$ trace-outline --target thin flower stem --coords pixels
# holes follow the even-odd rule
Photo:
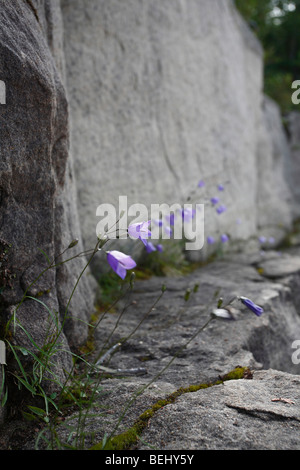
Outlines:
[[[101,350],[97,357],[97,361],[99,361],[99,358],[101,358],[103,351],[108,343],[113,334],[116,330],[119,324],[121,319],[125,312],[132,304],[133,303],[131,303],[124,307],[117,320],[114,327],[103,345]],[[121,343],[120,344],[121,346]]]
[[[67,314],[73,296],[75,292],[79,282],[92,260],[94,256],[97,252],[98,250],[98,246],[99,242],[98,241],[95,247],[91,256],[79,275],[73,288],[66,307],[65,311],[64,316],[61,323],[60,328],[56,337],[56,339],[51,346],[51,350],[52,349],[60,336],[60,335],[64,328],[65,322],[67,318]]]
[[[141,325],[144,322],[151,312],[155,307],[160,300],[164,294],[164,292],[162,292],[151,307],[144,316],[138,324],[133,330],[126,338],[121,341],[123,343],[129,340],[135,333]]]
[[[99,326],[100,322],[104,319],[105,315],[122,299],[125,298],[125,297],[130,289],[131,289],[131,286],[129,286],[125,293],[121,294],[108,308],[104,311],[98,321],[93,327],[95,329]]]

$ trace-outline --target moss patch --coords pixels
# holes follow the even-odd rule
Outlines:
[[[278,250],[282,250],[287,249],[299,244],[300,234],[300,218],[295,220],[294,219],[293,224],[291,230],[287,233],[277,248]]]
[[[236,380],[244,378],[248,379],[252,378],[252,374],[249,368],[237,366],[237,367],[214,382],[195,385],[191,385],[187,387],[181,387],[164,399],[158,401],[142,414],[129,429],[124,432],[109,439],[108,440],[103,448],[101,443],[95,445],[89,450],[129,450],[137,444],[140,436],[150,420],[158,410],[167,405],[175,402],[177,398],[184,394],[196,392],[202,389],[208,388],[212,386],[221,384],[225,381],[232,380]]]

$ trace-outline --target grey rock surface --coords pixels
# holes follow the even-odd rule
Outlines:
[[[270,259],[277,257],[277,279],[270,279],[258,273],[260,253],[252,264],[232,256],[202,268],[187,277],[165,280],[167,287],[164,296],[133,337],[114,354],[108,366],[113,368],[146,367],[147,375],[144,379],[122,379],[119,392],[113,379],[104,384],[104,389],[111,392],[107,398],[116,415],[116,409],[124,410],[132,395],[162,370],[163,371],[129,409],[118,431],[122,432],[130,427],[141,413],[158,401],[181,387],[215,381],[238,365],[249,367],[254,373],[252,379],[233,380],[207,389],[181,395],[175,402],[162,407],[150,420],[136,448],[165,450],[218,449],[299,449],[300,410],[299,393],[299,364],[292,362],[292,342],[300,337],[300,326],[298,284],[294,285],[292,279],[298,279],[299,269],[286,271],[288,260],[293,268],[294,253],[286,254],[284,259],[274,252],[269,254]],[[159,294],[162,279],[153,279],[137,284],[132,299],[137,303],[127,309],[114,334],[112,342],[121,340],[140,319],[141,311],[147,311],[146,305],[151,306]],[[219,296],[224,299],[224,304],[235,295],[245,295],[264,307],[264,314],[260,317],[234,303],[238,310],[234,321],[213,321],[181,351],[173,361],[173,357],[207,319],[210,311]],[[188,303],[182,299],[187,287],[192,288],[195,283],[199,285],[197,293],[192,295]],[[106,417],[107,431],[117,422]],[[107,322],[113,327],[113,321],[110,317]]]
[[[265,235],[268,233],[279,241],[284,235],[287,228],[291,226],[293,217],[299,216],[299,209],[293,208],[294,192],[293,187],[290,185],[288,177],[288,170],[291,166],[290,143],[286,132],[282,124],[282,118],[279,106],[272,100],[266,96],[263,97],[261,123],[258,133],[257,160],[257,173],[258,177],[257,186],[257,226]]]
[[[300,260],[299,256],[295,256],[291,257],[292,256],[279,255],[279,257],[271,258],[267,260],[262,260],[259,264],[263,275],[268,278],[276,278],[288,276],[293,274],[297,274],[300,270]]]
[[[151,418],[145,428],[140,440],[134,450],[154,450],[165,451],[220,450],[299,450],[300,446],[299,436],[300,424],[299,387],[300,377],[276,370],[255,370],[251,379],[230,380],[198,391],[183,393],[172,403],[161,406]],[[112,430],[118,419],[117,410],[125,411],[132,397],[145,384],[141,381],[129,382],[123,380],[118,389],[111,387],[110,392],[104,400],[108,413],[101,418],[107,432]],[[166,382],[151,385],[142,395],[137,396],[133,406],[129,408],[121,424],[118,429],[119,433],[128,430],[142,413],[175,391],[171,384]],[[97,423],[93,423],[92,428],[97,433]]]
[[[47,345],[56,329],[64,325],[52,372],[61,382],[72,365],[70,352],[86,341],[93,304],[92,279],[86,271],[68,306],[68,299],[86,260],[80,258],[51,270],[32,284],[47,263],[44,253],[52,260],[58,256],[74,238],[82,238],[71,255],[94,246],[96,240],[97,206],[102,203],[118,204],[119,195],[126,195],[129,203],[181,203],[202,178],[206,187],[194,196],[197,202],[205,202],[216,193],[218,183],[226,184],[222,201],[228,207],[221,224],[213,209],[206,211],[205,225],[206,235],[225,231],[236,242],[256,237],[258,228],[279,239],[299,213],[297,185],[298,163],[298,123],[296,114],[290,116],[291,153],[282,127],[278,107],[262,95],[262,51],[260,45],[235,10],[231,1],[204,0],[174,1],[171,10],[167,1],[75,0],[33,0],[8,2],[0,0],[0,79],[5,85],[6,98],[0,109],[0,223],[1,327],[16,316],[38,346]],[[282,256],[275,252],[254,252],[248,246],[246,251],[210,264],[184,277],[156,278],[138,283],[117,311],[105,315],[96,331],[96,354],[120,342],[120,346],[108,364],[116,378],[102,380],[106,396],[100,396],[96,413],[105,405],[108,410],[104,417],[87,422],[87,448],[104,437],[116,425],[133,393],[146,386],[120,422],[119,430],[126,430],[147,407],[181,387],[213,381],[240,364],[255,371],[252,380],[241,380],[184,395],[155,414],[137,448],[143,448],[146,441],[162,449],[184,448],[299,449],[299,364],[292,362],[292,343],[300,338],[299,293],[300,263],[297,249]],[[238,295],[248,296],[266,310],[259,319],[235,300],[234,320],[227,322],[212,320],[201,332],[220,296],[226,302]],[[37,351],[22,328],[14,322],[13,344]],[[198,284],[198,289],[186,303],[183,294]],[[123,370],[140,369],[141,376],[133,376]],[[3,430],[0,441],[9,439],[11,430]],[[193,255],[195,259],[207,254],[207,247]],[[38,300],[27,299],[20,305],[24,292]],[[165,282],[168,288],[160,300],[161,287]],[[256,433],[262,426],[264,438],[259,440]],[[56,326],[41,302],[51,310]],[[69,138],[69,116],[73,125]],[[24,447],[31,448],[34,444],[24,442]]]
[[[102,327],[96,332],[98,344],[104,344],[106,335],[111,331],[110,345],[129,335],[143,320],[136,332],[118,353],[113,356],[111,366],[126,367],[138,367],[142,358],[149,359],[146,363],[149,374],[153,375],[172,358],[210,317],[210,312],[217,306],[218,298],[223,298],[223,306],[236,296],[247,296],[265,309],[264,315],[257,317],[238,301],[234,301],[232,305],[235,309],[236,321],[221,321],[213,320],[199,336],[180,352],[179,356],[167,374],[172,370],[172,382],[177,386],[182,385],[182,370],[184,370],[184,380],[202,382],[213,380],[216,371],[221,374],[237,365],[269,367],[299,374],[299,367],[291,362],[291,344],[300,334],[300,325],[297,286],[292,282],[293,276],[286,276],[286,267],[289,258],[292,267],[294,256],[286,255],[285,259],[277,258],[277,279],[270,279],[258,273],[256,266],[241,262],[239,257],[213,263],[184,277],[165,278],[155,278],[138,283],[133,293],[125,302],[126,309],[117,323],[117,330],[113,326],[117,320],[120,312],[109,314],[102,319]],[[198,285],[198,291],[191,294],[188,303],[183,299],[187,289],[193,290],[194,285]],[[161,286],[166,283],[167,289],[159,301]],[[299,267],[293,274],[298,280]]]
[[[22,1],[8,2],[0,0],[0,73],[7,89],[6,104],[1,106],[0,125],[1,152],[0,163],[0,206],[1,290],[1,324],[3,328],[16,312],[16,318],[32,338],[31,346],[26,339],[26,334],[18,326],[13,341],[20,346],[24,344],[36,352],[34,342],[41,347],[49,340],[49,312],[42,306],[41,301],[52,311],[53,317],[58,315],[57,329],[64,322],[67,300],[71,294],[76,279],[84,265],[82,258],[78,261],[49,270],[36,283],[31,284],[47,266],[46,254],[51,261],[57,257],[75,237],[80,237],[72,163],[69,153],[69,130],[68,109],[64,81],[62,38],[62,21],[59,1]],[[62,346],[57,358],[57,375],[61,378],[72,365],[71,355],[67,353],[69,346],[76,347],[86,339],[87,331],[86,324],[93,310],[93,295],[85,276],[74,296],[68,310],[67,327],[61,337]],[[35,301],[28,298],[20,305],[25,293],[39,300]]]
[[[111,433],[117,436],[131,428],[145,411],[160,403],[148,421],[139,439],[132,445],[131,449],[182,450],[299,450],[300,408],[299,384],[300,380],[300,363],[293,359],[293,342],[300,339],[300,326],[298,284],[299,269],[286,276],[286,264],[288,259],[293,263],[294,253],[285,253],[285,261],[278,257],[277,278],[268,278],[258,272],[260,253],[251,262],[240,256],[227,257],[196,270],[187,276],[168,278],[154,278],[136,283],[132,295],[119,305],[117,311],[108,313],[102,318],[101,328],[97,329],[95,357],[121,342],[112,356],[102,363],[112,375],[101,380],[99,395],[85,422],[85,447],[90,449]],[[221,296],[225,304],[236,295],[247,296],[265,309],[260,318],[237,301],[233,303],[235,320],[213,320],[201,331]],[[248,367],[251,373],[240,379],[214,383],[238,366]],[[66,440],[78,420],[75,412],[58,431],[61,441]],[[192,293],[188,302],[183,299],[187,288],[193,289],[194,284],[199,284],[197,292]],[[200,384],[216,384],[206,389],[193,390],[189,387]],[[168,287],[163,296],[155,306],[163,283]],[[168,403],[162,401],[179,391],[176,399]],[[269,253],[270,260],[277,253]],[[27,449],[34,443],[28,442]]]
[[[285,164],[286,137],[282,128],[278,108],[263,96],[262,57],[261,46],[235,9],[232,1],[205,0],[173,1],[171,9],[168,1],[130,0],[125,3],[119,0],[103,1],[61,0],[65,34],[66,76],[72,124],[71,135],[78,192],[79,215],[83,230],[84,243],[87,248],[93,246],[99,217],[95,211],[100,204],[109,203],[118,209],[120,196],[127,196],[129,206],[134,203],[144,203],[149,211],[152,203],[183,204],[200,179],[205,181],[205,189],[194,194],[195,201],[205,204],[211,196],[219,196],[228,209],[220,221],[206,203],[205,221],[205,235],[218,235],[221,228],[235,240],[248,240],[261,227],[279,240],[291,222],[290,193],[282,170]],[[201,252],[192,253],[194,258],[201,257],[210,249],[206,245]],[[226,185],[226,192],[218,195],[217,186],[221,183]],[[126,251],[134,250],[135,246],[129,244]],[[98,269],[103,269],[99,260]]]
[[[300,113],[296,111],[292,111],[286,118],[286,127],[289,135],[289,139],[290,153],[289,163],[286,168],[287,178],[292,195],[291,205],[294,219],[299,217],[300,191],[298,183],[299,179],[300,171]]]
[[[269,369],[255,372],[252,380],[235,380],[226,382],[195,393],[188,393],[181,396],[174,405],[168,405],[162,408],[151,420],[151,424],[143,435],[144,442],[149,443],[159,450],[223,450],[299,450],[300,446],[299,434],[300,428],[300,419],[299,392],[300,378]],[[147,449],[147,445],[143,444],[138,448]]]

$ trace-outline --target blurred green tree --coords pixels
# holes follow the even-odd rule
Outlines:
[[[300,80],[300,0],[235,0],[236,6],[255,33],[261,42],[264,49],[264,91],[279,104],[283,112],[287,112],[293,109],[299,109],[291,101],[292,92],[291,85],[294,80]]]

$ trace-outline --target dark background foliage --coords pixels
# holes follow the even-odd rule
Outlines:
[[[283,112],[287,112],[293,109],[300,110],[291,101],[292,92],[291,87],[292,81],[300,79],[300,0],[295,0],[291,1],[285,0],[235,0],[236,6],[260,40],[264,48],[265,53],[264,58],[265,93],[278,102]]]

